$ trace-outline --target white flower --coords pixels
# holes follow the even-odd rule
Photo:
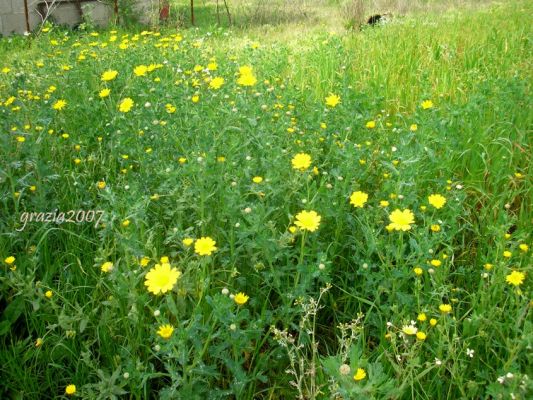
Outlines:
[[[440,359],[436,358],[435,359],[435,364],[438,366],[442,365],[442,361]]]
[[[471,358],[475,357],[474,356],[474,350],[469,348],[467,348],[466,353],[467,356]]]
[[[351,369],[349,365],[345,364],[342,364],[339,369],[340,374],[343,375],[347,375],[349,374]]]

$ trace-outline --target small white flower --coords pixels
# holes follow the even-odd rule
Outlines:
[[[161,316],[160,315],[160,310],[155,310],[153,314],[154,316],[155,317]]]
[[[509,371],[506,375],[506,377],[509,379],[511,379],[515,376],[510,372]]]
[[[320,270],[324,270],[325,269],[325,265],[326,264],[320,263],[318,267]]]
[[[248,214],[252,212],[252,209],[250,207],[246,207],[243,211],[244,211],[244,213]]]
[[[229,293],[229,289],[227,288],[223,288],[221,292],[222,294],[227,296]]]
[[[237,328],[236,324],[231,324],[229,328],[231,329],[229,330],[235,331]]]
[[[246,160],[248,161],[252,160],[252,157],[250,156],[246,156]]]
[[[128,379],[130,375],[128,374],[130,373],[126,372],[123,374],[123,378],[126,379]]]
[[[442,365],[442,361],[440,359],[436,358],[435,359],[435,364],[438,366]]]
[[[238,222],[236,223],[235,224],[235,228],[239,228],[240,227],[240,223]]]
[[[505,381],[505,376],[500,376],[502,377],[498,377],[497,380],[500,384],[503,384]]]
[[[469,348],[467,348],[466,353],[468,357],[473,358],[474,356],[474,350]]]
[[[349,365],[345,364],[342,364],[339,369],[340,374],[343,375],[347,375],[349,374],[351,369]]]

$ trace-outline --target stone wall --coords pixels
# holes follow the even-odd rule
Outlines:
[[[24,7],[24,0],[0,0],[0,34],[6,36],[15,33],[24,33],[26,30],[26,21]],[[95,24],[104,26],[111,20],[113,13],[112,7],[96,0],[82,0],[81,3],[83,11]],[[56,0],[56,4],[51,15],[51,19],[58,24],[64,24],[72,26],[81,22],[76,4],[74,3],[62,0]],[[42,21],[39,11],[39,4],[43,4],[45,0],[27,0],[28,8],[30,30],[36,29]],[[50,3],[54,0],[46,0]],[[140,0],[143,3],[147,0]]]

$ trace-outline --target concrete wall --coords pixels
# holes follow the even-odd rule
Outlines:
[[[0,0],[0,34],[5,36],[15,33],[24,33],[26,30],[26,22],[24,10],[24,0]],[[95,24],[105,26],[111,19],[113,15],[113,9],[108,5],[102,3],[96,0],[82,0],[81,4],[85,14],[89,14],[90,18]],[[57,6],[51,14],[53,21],[58,24],[74,25],[80,23],[79,13],[75,4],[62,2],[62,0],[56,0]],[[30,31],[38,28],[42,20],[38,12],[38,4],[45,2],[42,0],[28,0]],[[149,23],[151,18],[147,15],[149,11],[153,11],[157,5],[159,0],[136,0],[136,7],[141,13],[141,20]]]

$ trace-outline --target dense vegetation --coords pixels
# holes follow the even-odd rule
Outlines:
[[[288,26],[232,30],[224,28],[151,31],[89,30],[74,33],[48,25],[39,36],[0,38],[0,328],[1,399],[83,398],[284,399],[290,398],[387,399],[532,398],[531,370],[533,337],[531,275],[532,212],[531,129],[531,2],[514,1],[489,6],[394,18],[388,24],[359,31],[301,27],[287,35]]]

